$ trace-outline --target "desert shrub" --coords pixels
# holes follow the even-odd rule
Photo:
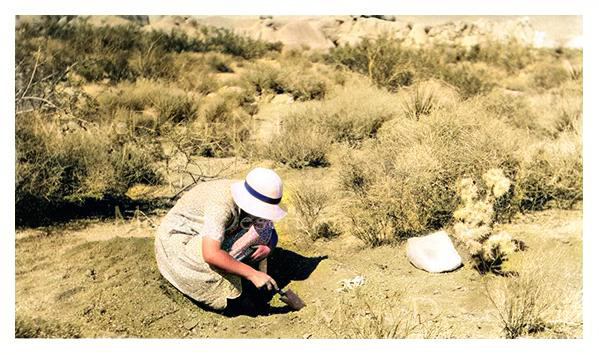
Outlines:
[[[166,122],[173,123],[175,124],[186,120],[191,121],[195,119],[198,108],[195,100],[185,95],[173,95],[169,96],[160,96],[158,100],[155,103],[158,110],[158,118],[161,123]]]
[[[566,70],[570,76],[570,79],[576,81],[582,81],[582,77],[583,71],[582,65],[573,65],[567,61],[565,61],[563,66]]]
[[[150,46],[151,47],[135,50],[130,56],[128,64],[132,73],[131,77],[150,79],[172,79],[176,77],[178,73],[178,69],[175,65],[175,55],[158,48]]]
[[[558,88],[528,96],[527,98],[532,110],[537,118],[536,123],[538,127],[538,137],[544,138],[557,139],[563,132],[572,132],[581,131],[582,127],[582,89],[575,81],[568,81]]]
[[[565,255],[563,250],[545,248],[528,255],[515,263],[511,266],[518,272],[514,277],[490,277],[484,280],[485,294],[493,306],[496,317],[503,329],[505,337],[511,339],[543,332],[550,332],[569,317],[569,313],[562,314],[562,308],[570,309],[577,306],[575,299],[579,297],[572,294],[562,287],[567,282],[563,278],[573,277],[568,273],[564,273]],[[546,263],[540,262],[540,260],[552,260]]]
[[[296,168],[307,166],[319,166],[328,165],[327,153],[332,142],[341,142],[353,147],[359,146],[363,142],[376,136],[378,130],[384,122],[399,114],[402,110],[397,103],[397,96],[381,90],[362,82],[357,82],[332,92],[328,98],[320,102],[307,102],[297,106],[283,117],[281,129],[270,141],[262,152],[264,156]]]
[[[67,204],[80,205],[89,200],[122,199],[128,188],[137,183],[155,184],[161,182],[161,177],[153,165],[154,153],[147,147],[134,141],[122,140],[117,132],[109,131],[107,127],[91,126],[70,131],[65,131],[57,124],[45,121],[36,114],[22,115],[16,122],[16,207],[18,224],[41,218],[53,208]]]
[[[308,167],[328,166],[330,162],[327,155],[329,151],[332,140],[324,128],[313,123],[313,121],[305,121],[303,116],[291,114],[283,120],[279,133],[274,136],[268,144],[258,147],[258,154],[260,155],[297,169]]]
[[[408,237],[396,228],[397,219],[405,217],[404,210],[399,206],[394,206],[394,202],[397,196],[394,192],[391,180],[387,179],[384,184],[377,180],[377,185],[369,189],[367,194],[356,196],[358,197],[350,201],[350,205],[346,210],[347,215],[351,223],[351,231],[354,235],[368,246],[373,247],[394,242]]]
[[[533,66],[532,70],[531,81],[530,85],[538,90],[547,90],[558,86],[570,79],[570,75],[561,65],[555,64],[546,63],[542,63],[537,65]]]
[[[497,117],[503,120],[516,128],[525,129],[538,134],[542,134],[544,128],[538,122],[536,115],[526,97],[519,95],[504,93],[498,90],[495,90],[481,99],[488,113]]]
[[[145,121],[144,126],[155,134],[163,133],[175,124],[185,121],[192,121],[196,119],[199,108],[199,102],[191,96],[179,89],[171,87],[160,81],[140,79],[134,83],[125,82],[119,84],[112,89],[102,93],[96,98],[105,116],[105,120],[109,121],[116,120],[135,127],[136,122]],[[135,120],[125,119],[128,117]]]
[[[186,115],[180,116],[184,119],[174,121],[170,119],[163,127],[160,132],[167,140],[173,144],[178,152],[184,154],[189,162],[192,155],[200,155],[210,157],[224,157],[238,154],[249,158],[250,148],[249,140],[251,130],[255,123],[253,117],[255,110],[254,97],[240,88],[224,87],[222,89],[210,96],[203,99],[189,108],[196,107],[196,112],[192,109],[182,110]],[[187,113],[193,118],[186,118]]]
[[[239,150],[242,143],[248,139],[252,125],[252,120],[249,114],[239,107],[237,102],[225,96],[226,97],[217,97],[206,105],[200,114],[198,120],[192,123],[188,127],[188,134],[194,142],[200,155],[212,157],[230,156]]]
[[[491,41],[475,47],[469,54],[467,58],[470,61],[481,61],[501,68],[512,74],[523,69],[530,64],[534,63],[537,57],[534,49],[524,45],[515,40],[511,40],[507,42]]]
[[[245,59],[257,58],[265,55],[270,51],[280,52],[282,49],[282,43],[278,42],[272,43],[259,40],[255,40],[248,37],[241,36],[236,34],[232,31],[224,28],[206,27],[203,32],[209,37],[205,40],[209,49],[218,51]]]
[[[291,204],[293,205],[297,218],[297,228],[303,234],[312,240],[320,238],[332,238],[336,233],[330,222],[322,220],[324,211],[330,203],[329,192],[322,186],[315,185],[314,183],[301,183],[294,186],[291,190]]]
[[[346,148],[341,153],[340,164],[338,176],[342,189],[351,192],[356,195],[361,196],[367,193],[370,186],[375,180],[375,176],[370,175],[368,149],[357,150]]]
[[[430,89],[421,87],[420,85],[416,85],[413,91],[412,90],[403,97],[402,106],[405,116],[412,119],[417,120],[424,115],[429,115],[435,108],[437,104],[437,97]]]
[[[557,109],[557,116],[554,122],[554,129],[553,131],[556,138],[561,134],[567,132],[579,132],[581,127],[582,119],[581,105],[573,110],[571,110],[567,107],[559,105]]]
[[[310,72],[306,73],[301,71],[297,68],[291,69],[287,68],[282,70],[280,78],[281,86],[285,92],[287,92],[291,94],[295,100],[299,100],[303,101],[308,100],[319,100],[324,98],[327,91],[328,83],[326,79]]]
[[[387,35],[382,35],[375,39],[363,39],[360,43],[355,46],[351,46],[347,45],[331,49],[326,59],[327,62],[334,64],[341,65],[367,76],[377,85],[393,91],[403,86],[409,86],[412,82],[415,74],[410,62],[414,55],[412,50],[402,47],[400,42]]]
[[[79,53],[67,44],[54,39],[19,38],[16,43],[33,43],[34,48],[17,44],[16,59],[19,64],[16,71],[23,71],[27,79],[32,74],[40,77],[38,79],[49,78],[57,82],[65,79],[64,74],[70,71],[88,80],[100,80],[106,78],[114,80],[129,78],[131,73],[127,65],[127,53],[122,51],[108,51],[100,55],[92,52]]]
[[[261,57],[265,55],[270,51],[280,52],[282,45],[280,42],[272,43],[254,39],[236,34],[232,30],[210,26],[202,26],[200,30],[202,37],[191,37],[181,30],[175,29],[168,33],[154,30],[148,34],[148,43],[154,43],[159,47],[168,52],[207,52],[214,51],[223,53],[246,59],[251,59]]]
[[[243,76],[243,81],[253,88],[258,95],[268,92],[279,94],[284,92],[284,90],[281,86],[278,80],[280,73],[280,69],[276,68],[275,66],[263,64],[255,64],[246,69],[249,69]]]
[[[581,141],[579,135],[568,134],[561,137],[558,141],[544,142],[531,146],[526,158],[522,158],[524,164],[517,174],[515,184],[516,201],[522,211],[544,209],[554,204],[561,208],[571,208],[583,198],[582,187],[582,166]]]
[[[189,52],[205,52],[216,51],[247,59],[260,57],[271,51],[281,51],[281,43],[269,43],[240,36],[227,29],[208,27],[202,28],[203,38],[191,38],[181,31],[174,30],[169,33],[158,31],[144,32],[138,25],[114,26],[93,26],[83,21],[74,21],[64,24],[60,24],[57,17],[47,16],[41,22],[21,23],[16,29],[16,63],[22,63],[24,70],[33,70],[33,62],[26,60],[40,47],[45,57],[54,59],[43,63],[52,67],[48,71],[64,72],[71,65],[73,71],[90,81],[108,79],[114,82],[140,77],[149,78],[172,78],[178,69],[173,65],[172,53]],[[51,45],[48,43],[60,43]]]
[[[204,95],[214,92],[220,87],[220,84],[213,74],[209,73],[198,73],[190,72],[187,74],[182,76],[179,81],[183,83],[182,88],[191,91]]]
[[[307,73],[302,71],[297,67],[280,69],[272,65],[264,64],[256,64],[248,68],[242,79],[244,82],[255,90],[256,94],[271,93],[277,94],[288,93],[292,95],[294,99],[304,101],[324,98],[327,90],[327,80],[310,72]]]
[[[388,90],[395,91],[402,87],[409,86],[417,81],[433,78],[440,79],[457,88],[465,99],[489,91],[492,85],[480,74],[473,70],[469,62],[463,60],[462,54],[452,59],[448,55],[448,51],[451,47],[441,45],[429,48],[416,49],[402,46],[401,42],[387,35],[382,35],[375,39],[364,39],[358,44],[354,46],[347,45],[332,49],[326,58],[327,62],[343,66],[369,77],[375,84]]]
[[[544,287],[536,277],[531,275],[521,275],[518,277],[508,279],[500,290],[491,291],[487,291],[487,295],[494,305],[498,313],[506,338],[513,339],[529,333],[534,333],[543,330],[546,326],[542,317],[551,304],[551,300],[547,296]]]
[[[203,54],[191,53],[181,53],[174,56],[174,65],[176,68],[176,77],[174,78],[176,86],[188,92],[193,92],[204,95],[217,91],[221,85],[213,72],[215,69],[210,67],[210,63],[206,63],[207,59]],[[212,55],[218,57],[216,53],[208,53],[208,59]],[[228,59],[224,60],[229,63]]]
[[[56,89],[60,85],[73,73],[76,54],[72,52],[62,56],[63,45],[55,41],[46,40],[37,38],[33,39],[18,39],[15,43],[15,58],[16,62],[15,71],[15,97],[17,110],[26,109],[50,109],[55,110],[59,104],[56,100],[61,100]]]
[[[552,95],[552,111],[553,115],[550,129],[550,133],[553,138],[558,138],[565,133],[573,133],[580,137],[582,129],[582,91],[562,90]]]
[[[293,113],[302,116],[306,120],[311,119],[324,128],[335,141],[348,143],[352,146],[356,146],[367,139],[375,137],[382,124],[396,116],[402,111],[397,96],[386,92],[359,81],[355,81],[331,93],[330,98],[321,103],[307,104]]]
[[[105,79],[108,79],[114,82],[134,78],[136,74],[129,66],[129,53],[124,51],[116,51],[114,52],[91,54],[87,55],[74,67],[74,71],[88,81],[97,81]]]
[[[146,114],[139,111],[135,111],[125,108],[117,108],[114,113],[110,116],[111,122],[111,126],[118,132],[130,138],[149,136],[155,137],[161,134],[160,123],[157,115]]]
[[[438,315],[426,316],[418,314],[414,306],[409,306],[403,299],[401,292],[396,291],[388,297],[389,302],[382,302],[378,301],[364,291],[358,288],[343,294],[337,298],[337,302],[330,307],[319,312],[322,316],[321,324],[336,338],[381,339],[428,338],[444,337],[446,330],[437,324]]]
[[[231,68],[232,62],[231,58],[221,54],[216,53],[212,53],[207,56],[205,60],[209,68],[216,72],[223,73],[231,73],[235,71]]]
[[[456,191],[453,187],[458,179],[464,176],[481,176],[483,172],[493,167],[513,167],[515,145],[497,136],[497,131],[510,132],[509,128],[499,121],[481,119],[485,116],[480,105],[469,105],[436,110],[428,116],[424,116],[418,121],[402,118],[387,122],[380,130],[377,138],[364,148],[356,159],[353,154],[342,163],[353,160],[350,166],[341,168],[341,180],[344,187],[353,193],[353,207],[347,209],[352,219],[350,230],[369,245],[398,241],[441,227],[452,220],[452,215],[457,205]],[[364,225],[370,223],[375,226],[364,232]],[[342,176],[349,171],[353,172],[349,176]]]
[[[519,165],[515,175],[508,177],[514,181],[513,195],[505,203],[521,211],[544,209],[554,205],[563,208],[571,208],[582,199],[581,109],[582,105],[580,88],[564,85],[556,92],[548,92],[526,97],[502,94],[494,92],[480,100],[488,112],[505,120],[515,127],[526,129],[526,143],[519,146],[517,160]]]
[[[134,83],[123,82],[113,88],[105,91],[98,95],[97,99],[102,108],[110,113],[120,108],[125,108],[136,111],[142,111],[147,106],[151,105],[153,101],[157,100],[161,93],[163,86],[156,82],[145,80],[140,80]]]
[[[444,81],[457,88],[463,98],[469,98],[480,94],[484,94],[490,91],[492,87],[492,84],[488,82],[480,75],[470,67],[465,65],[460,65],[456,66],[440,66],[435,76]]]
[[[16,28],[17,42],[34,40],[41,37],[48,41],[59,41],[61,45],[44,47],[47,56],[60,58],[64,65],[68,66],[72,65],[75,72],[88,80],[100,80],[106,78],[115,81],[133,78],[133,73],[128,62],[131,55],[135,50],[140,48],[142,34],[138,26],[113,26],[95,27],[85,23],[73,24],[58,24],[56,19],[49,17],[43,22],[25,23]]]
[[[455,106],[461,101],[461,97],[457,89],[451,85],[443,81],[432,78],[425,80],[419,81],[413,85],[399,91],[400,101],[404,116],[413,119],[417,119],[423,115],[429,115],[433,111],[442,108],[447,108]]]

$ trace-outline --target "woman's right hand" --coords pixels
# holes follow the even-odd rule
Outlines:
[[[272,290],[278,290],[278,287],[274,279],[273,279],[268,275],[265,273],[259,271],[255,271],[248,279],[250,281],[259,289],[265,286],[269,291]]]

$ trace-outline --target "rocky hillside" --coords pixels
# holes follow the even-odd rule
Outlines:
[[[97,25],[120,25],[134,23],[148,30],[153,29],[167,31],[178,29],[193,37],[202,35],[201,29],[205,25],[229,28],[238,33],[247,35],[253,38],[273,42],[280,41],[286,49],[301,49],[324,50],[346,44],[355,44],[363,38],[373,38],[385,32],[411,46],[424,46],[442,43],[455,43],[470,47],[489,41],[507,41],[514,40],[522,44],[537,47],[553,47],[560,46],[582,48],[582,43],[579,29],[580,24],[576,17],[570,18],[539,21],[535,18],[523,17],[464,17],[464,20],[453,18],[447,22],[432,21],[428,18],[383,15],[377,16],[156,16],[133,15],[135,16],[65,16],[60,20],[66,23],[72,21],[85,21]],[[550,36],[544,30],[551,29],[556,21],[569,28],[570,38]],[[38,20],[41,16],[17,16],[17,22]],[[535,28],[534,23],[543,28]]]

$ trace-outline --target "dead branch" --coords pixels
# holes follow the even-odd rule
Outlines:
[[[54,108],[59,109],[59,107],[52,102],[44,98],[29,96],[24,96],[26,97],[21,97],[18,101],[24,100],[28,100],[41,101],[48,104]]]
[[[38,46],[38,49],[36,55],[36,60],[31,76],[27,85],[21,96],[21,100],[24,98],[28,91],[33,81],[34,77],[36,73],[39,62],[39,60],[41,53],[41,47]]]

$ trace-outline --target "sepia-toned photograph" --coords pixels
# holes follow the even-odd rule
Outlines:
[[[14,247],[14,338],[407,339],[583,339],[582,205],[583,201],[582,127],[583,123],[582,15],[350,15],[339,9],[340,15],[16,15],[14,33],[15,224]]]

